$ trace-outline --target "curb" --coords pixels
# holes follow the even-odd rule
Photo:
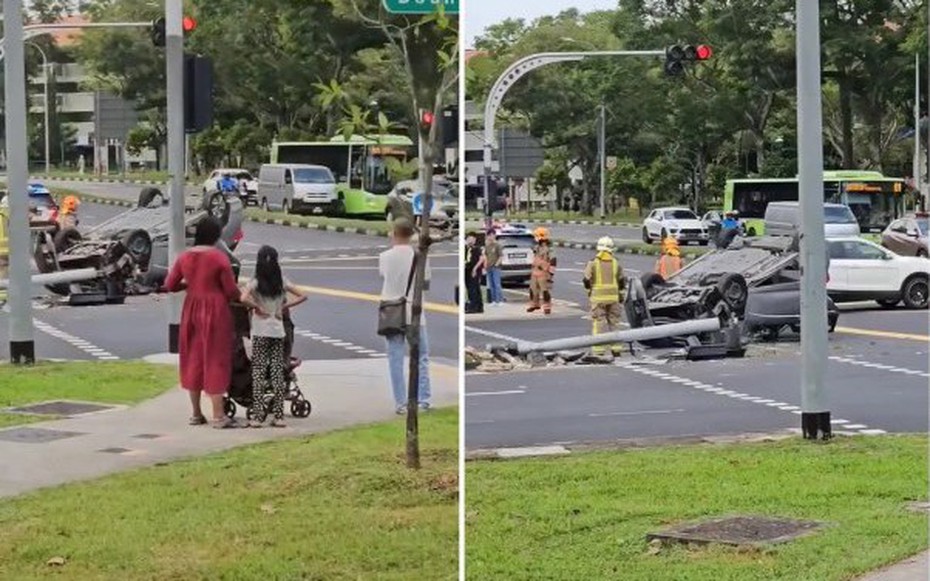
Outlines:
[[[614,253],[619,254],[650,256],[661,256],[661,250],[657,247],[652,248],[626,247],[621,246],[616,249]],[[592,243],[588,243],[565,241],[557,241],[551,242],[554,247],[579,250],[596,250],[596,244]],[[710,250],[704,251],[682,251],[682,257],[693,258],[701,256]]]
[[[632,228],[639,229],[643,224],[624,222],[616,222],[596,220],[554,220],[550,219],[544,220],[537,220],[532,218],[522,219],[515,220],[520,222],[524,221],[531,222],[535,224],[552,225],[563,225],[608,226]],[[467,217],[466,221],[473,222],[477,220]]]
[[[112,184],[139,185],[145,185],[166,186],[170,183],[166,181],[140,180],[129,180],[109,178],[99,178],[61,177],[38,175],[29,175],[28,180],[45,180],[61,182],[99,183]],[[185,181],[185,185],[195,185],[195,182]]]

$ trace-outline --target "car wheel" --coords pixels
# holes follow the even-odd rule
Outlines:
[[[759,330],[759,334],[762,341],[767,342],[774,342],[778,340],[780,333],[780,329],[776,327],[764,327]]]
[[[900,299],[880,299],[876,301],[881,307],[886,308],[894,308],[901,302]]]
[[[331,212],[334,217],[344,217],[346,213],[346,207],[345,202],[342,198],[333,202],[331,208],[332,208]]]
[[[757,234],[755,228],[750,228],[748,231],[748,236],[751,237],[755,237]]]
[[[906,307],[910,309],[925,309],[928,305],[928,297],[930,297],[930,285],[928,285],[928,276],[916,275],[906,280],[902,288],[902,298]]]
[[[82,241],[83,238],[79,231],[75,228],[65,228],[57,233],[54,238],[54,244],[56,252],[60,253],[64,252]]]
[[[140,229],[132,231],[123,237],[121,241],[127,251],[142,271],[147,270],[151,258],[152,250],[152,243],[151,238],[145,230]]]
[[[665,279],[658,273],[644,273],[640,279],[646,297],[650,299],[656,295],[666,283]]]
[[[223,193],[215,193],[209,198],[207,210],[210,214],[210,215],[218,220],[223,224],[227,224],[229,219],[230,209],[230,204]]]
[[[717,283],[716,287],[723,300],[738,317],[744,313],[748,296],[748,286],[745,279],[741,275],[733,273],[728,273],[721,278]]]
[[[923,248],[920,248],[917,253],[918,258],[919,257],[928,258],[928,253],[927,249]]]
[[[158,188],[150,187],[146,187],[141,190],[138,200],[138,207],[145,208],[156,207],[164,205],[164,194]]]
[[[642,232],[642,238],[644,243],[647,244],[651,244],[651,239],[649,235],[648,231],[646,227],[643,227]]]

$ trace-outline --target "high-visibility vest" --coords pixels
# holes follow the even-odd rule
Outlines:
[[[618,302],[620,289],[617,281],[619,265],[616,259],[612,259],[606,261],[598,259],[594,260],[594,280],[590,299],[592,304],[610,304]]]
[[[657,266],[657,273],[661,275],[663,278],[667,278],[681,270],[681,257],[669,255],[662,255],[659,260]]]

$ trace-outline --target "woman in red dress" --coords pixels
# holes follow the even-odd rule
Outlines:
[[[190,425],[202,425],[208,423],[201,409],[201,392],[206,392],[212,403],[213,426],[220,429],[235,427],[236,423],[224,415],[223,399],[231,380],[232,358],[234,342],[234,324],[229,302],[239,299],[240,295],[228,257],[214,246],[221,236],[222,225],[212,217],[198,223],[195,235],[195,246],[179,256],[166,279],[165,287],[168,292],[186,291],[179,331],[180,371],[181,386],[189,392],[193,412]]]

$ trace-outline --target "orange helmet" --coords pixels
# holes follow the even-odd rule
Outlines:
[[[70,195],[64,198],[61,205],[61,211],[64,213],[75,213],[80,203],[77,197]]]
[[[538,242],[547,241],[549,240],[549,230],[543,227],[539,227],[534,230],[533,234],[535,238]]]

